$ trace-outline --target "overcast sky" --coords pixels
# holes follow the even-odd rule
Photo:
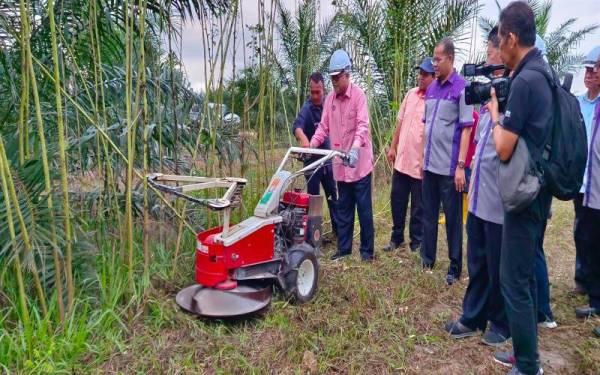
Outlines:
[[[187,75],[194,89],[203,90],[205,82],[203,50],[200,23],[196,21],[183,26],[182,55]],[[570,18],[578,18],[574,28],[579,28],[594,23],[600,23],[600,0],[554,0],[549,30],[551,31]],[[258,23],[258,0],[240,0],[241,9],[245,25],[252,25]],[[578,49],[580,53],[585,54],[595,46],[600,44],[600,33],[596,32],[581,43]],[[480,15],[497,18],[498,14],[497,7],[494,0],[481,0],[480,2],[483,6]],[[330,18],[334,13],[334,8],[331,4],[331,0],[320,0],[319,21]],[[243,55],[241,49],[241,27],[238,27],[238,45],[236,49],[236,70],[243,66]],[[577,93],[584,91],[582,70],[575,77],[572,90]],[[281,0],[282,4],[289,9],[295,8],[298,0]],[[225,70],[230,76],[233,66],[233,57],[226,60]],[[478,47],[481,42],[481,34],[478,30],[476,34]],[[500,4],[504,6],[510,2],[509,0],[499,0]],[[457,68],[461,66],[464,59],[459,58],[457,62]],[[269,0],[264,1],[269,4]]]

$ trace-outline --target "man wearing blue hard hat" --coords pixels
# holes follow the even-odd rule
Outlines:
[[[600,45],[588,52],[582,64],[585,70],[584,77],[584,84],[587,91],[578,97],[581,111],[583,116],[587,134],[588,146],[592,136],[592,122],[595,108],[600,102],[600,74],[594,69],[600,55]],[[587,293],[583,285],[585,276],[588,272],[588,265],[581,262],[580,247],[578,247],[576,242],[576,256],[575,287],[572,293],[584,295]],[[575,212],[575,227],[577,226],[579,214],[581,210],[585,188],[587,180],[587,170],[584,176],[584,182],[579,196],[574,200]]]
[[[425,96],[427,88],[435,78],[435,73],[431,57],[425,57],[420,65],[414,68],[418,71],[417,86],[407,92],[398,111],[393,139],[387,154],[387,159],[393,167],[392,184],[390,196],[393,226],[390,241],[382,250],[390,252],[404,244],[404,230],[409,197],[411,201],[409,231],[411,251],[417,251],[421,245],[423,228],[422,219],[422,184],[423,144],[424,124],[422,120],[425,108]]]
[[[351,61],[346,51],[339,49],[334,52],[330,59],[329,72],[334,91],[325,99],[321,121],[310,141],[310,147],[318,147],[329,137],[332,149],[348,152],[348,159],[334,163],[333,174],[338,186],[338,204],[337,208],[338,222],[338,241],[336,253],[332,256],[332,260],[351,255],[352,249],[355,210],[358,211],[360,227],[360,253],[362,261],[372,261],[374,257],[374,230],[371,195],[373,160],[373,155],[369,124],[369,116],[366,96],[360,88],[350,82]]]

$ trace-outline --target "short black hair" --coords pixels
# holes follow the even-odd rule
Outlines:
[[[454,44],[452,39],[448,37],[445,37],[439,41],[437,45],[438,46],[442,45],[443,49],[443,53],[448,56],[452,56],[454,59],[455,53],[455,49]]]
[[[496,24],[490,31],[487,38],[488,43],[490,43],[494,48],[498,49],[499,47],[498,28],[498,27]]]
[[[513,1],[501,11],[499,19],[500,29],[500,33],[502,37],[507,37],[511,32],[517,36],[519,45],[526,47],[531,47],[535,45],[536,33],[535,16],[530,6],[525,1]]]
[[[313,72],[310,76],[310,81],[312,81],[316,83],[323,83],[324,85],[324,80],[323,76],[321,72],[315,71],[317,72]]]

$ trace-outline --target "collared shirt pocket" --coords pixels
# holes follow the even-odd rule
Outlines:
[[[454,104],[449,102],[447,103],[440,103],[440,107],[438,113],[438,120],[442,122],[445,126],[453,125],[458,122],[458,110],[457,106],[453,105]]]

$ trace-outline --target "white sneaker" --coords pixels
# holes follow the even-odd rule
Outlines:
[[[557,328],[558,325],[557,325],[556,321],[551,320],[548,320],[538,323],[538,326],[542,328],[552,329]]]

